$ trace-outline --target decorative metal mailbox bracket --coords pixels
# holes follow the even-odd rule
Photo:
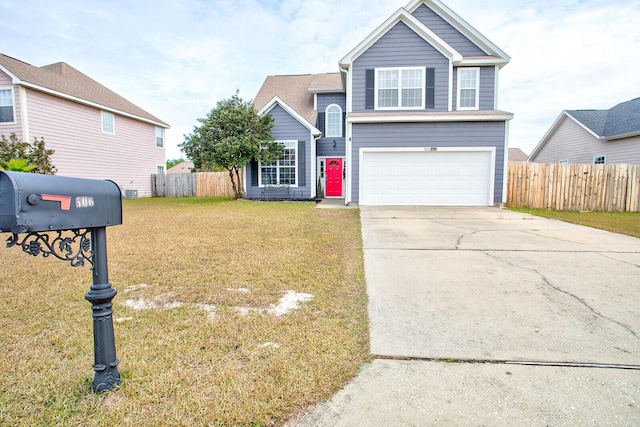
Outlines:
[[[94,363],[93,367],[95,374],[93,385],[94,392],[101,392],[106,391],[120,384],[120,375],[117,369],[119,361],[116,357],[115,342],[112,313],[112,301],[117,292],[109,282],[108,274],[106,238],[106,227],[81,230],[67,230],[73,235],[65,237],[62,231],[55,231],[56,235],[52,240],[50,235],[32,232],[22,236],[13,233],[6,241],[7,248],[19,245],[23,251],[33,256],[41,255],[46,258],[52,255],[57,259],[69,262],[72,267],[81,267],[85,265],[85,261],[91,264],[93,272],[93,283],[85,297],[92,304],[94,340]]]

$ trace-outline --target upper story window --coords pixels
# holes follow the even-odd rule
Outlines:
[[[164,141],[163,134],[163,128],[159,127],[155,127],[155,133],[156,147],[161,148],[165,145],[164,144],[163,139]]]
[[[4,88],[0,90],[0,123],[10,123],[14,122],[13,96],[13,88]]]
[[[115,134],[115,118],[113,113],[102,111],[102,130],[104,133]]]
[[[342,137],[342,111],[341,107],[336,104],[332,104],[327,107],[325,117],[325,137]]]
[[[165,166],[163,165],[157,165],[157,174],[161,174],[159,175],[165,174]]]
[[[457,73],[457,110],[479,110],[479,68],[458,68]]]
[[[278,141],[285,146],[283,155],[279,160],[274,163],[259,163],[259,186],[269,185],[286,184],[293,186],[297,186],[297,141]]]
[[[425,109],[425,67],[416,67],[414,68],[404,67],[402,68],[380,68],[375,70],[375,109]]]
[[[594,156],[593,161],[594,164],[606,164],[606,155],[602,155],[598,156]]]

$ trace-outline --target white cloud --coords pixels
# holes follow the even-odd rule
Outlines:
[[[173,126],[167,134],[168,158],[181,156],[175,146],[219,100],[229,97],[239,88],[242,98],[252,99],[267,75],[338,71],[336,62],[408,0],[231,0],[139,1],[24,0],[20,2],[0,0],[0,14],[3,18],[3,36],[0,40],[1,52],[38,66],[65,61]],[[488,0],[479,4],[476,0],[444,0],[450,8],[509,54],[513,60],[500,73],[500,108],[516,114],[509,128],[511,145],[530,152],[563,109],[586,108],[609,108],[620,102],[640,96],[640,80],[635,67],[640,63],[640,35],[636,22],[640,12],[640,1],[609,0]]]

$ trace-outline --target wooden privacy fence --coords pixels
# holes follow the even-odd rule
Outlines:
[[[509,162],[508,167],[507,206],[559,210],[615,212],[640,212],[640,165],[622,164],[554,164],[519,162]]]
[[[233,197],[234,193],[228,172],[203,172],[199,173],[171,174],[155,174],[151,176],[152,186],[152,195],[155,197]]]

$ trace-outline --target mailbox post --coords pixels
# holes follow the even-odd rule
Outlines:
[[[92,265],[93,283],[85,297],[92,305],[94,341],[94,392],[102,392],[112,388],[120,383],[120,375],[117,369],[119,362],[116,355],[112,313],[112,301],[117,292],[110,284],[108,274],[106,226],[122,224],[122,202],[120,189],[115,182],[13,172],[0,171],[0,233],[7,232],[13,233],[7,240],[7,247],[20,246],[24,252],[34,256],[42,255],[47,258],[51,255],[76,267],[85,265],[85,261]]]

